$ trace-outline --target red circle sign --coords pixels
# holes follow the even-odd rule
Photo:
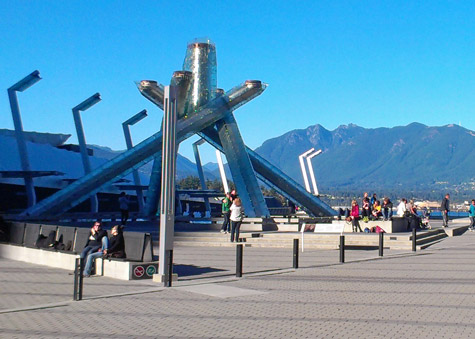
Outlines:
[[[144,268],[142,266],[138,266],[134,268],[134,275],[139,278],[143,276],[145,272]]]

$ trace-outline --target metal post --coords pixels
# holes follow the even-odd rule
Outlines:
[[[79,276],[78,295],[78,299],[76,300],[82,300],[83,292],[83,281],[84,263],[86,258],[82,259],[83,258],[79,258],[80,263]]]
[[[340,236],[340,263],[344,263],[345,261],[345,236],[341,235]]]
[[[177,103],[176,96],[176,89],[172,86],[166,86],[164,94],[164,113],[163,132],[162,155],[161,201],[160,214],[160,231],[159,254],[159,265],[158,280],[164,283],[164,287],[168,287],[168,278],[170,282],[173,277],[169,275],[168,267],[171,259],[170,256],[173,250],[175,215],[175,184],[176,162],[177,149],[176,144],[176,107]]]
[[[80,258],[76,258],[75,262],[74,279],[74,287],[73,296],[73,300],[77,301],[78,299],[78,287],[79,281],[78,283],[80,271]]]
[[[384,239],[384,233],[382,232],[380,233],[379,234],[379,256],[382,257],[383,257],[383,253]]]
[[[76,129],[77,135],[84,171],[87,176],[91,171],[91,167],[87,151],[87,147],[80,112],[88,109],[100,101],[101,97],[98,92],[73,108],[72,107],[73,116]],[[91,212],[96,213],[98,212],[98,204],[97,195],[93,195],[91,198]]]
[[[293,239],[293,268],[298,269],[299,265],[299,239]]]
[[[28,155],[26,143],[24,138],[24,134],[20,110],[16,93],[17,91],[22,92],[40,80],[39,71],[36,70],[12,86],[7,90],[11,109],[18,149],[21,163],[22,171],[28,172],[31,171]],[[27,200],[28,208],[36,204],[36,196],[34,188],[33,177],[26,175],[24,178],[26,192],[28,201]]]
[[[306,190],[310,193],[311,192],[307,174],[304,162],[304,160],[302,160],[312,152],[314,151],[314,148],[311,148],[311,149],[299,155],[299,160],[303,177]]]
[[[416,234],[416,230],[415,227],[412,231],[412,251],[415,252],[416,252],[416,244],[417,238]]]
[[[236,247],[236,277],[242,277],[243,259],[243,246],[242,244],[238,244]]]
[[[169,250],[168,253],[168,264],[167,283],[167,287],[172,287],[173,269],[173,250]]]

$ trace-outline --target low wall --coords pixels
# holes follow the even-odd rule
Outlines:
[[[80,256],[73,254],[39,249],[7,244],[0,244],[0,257],[7,259],[20,261],[38,265],[42,265],[72,271],[75,269],[75,260]],[[123,280],[152,279],[153,274],[157,272],[158,262],[134,262],[110,260],[100,258],[96,260],[96,274],[118,279]]]

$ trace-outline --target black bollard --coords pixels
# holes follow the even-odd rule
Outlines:
[[[340,235],[340,263],[344,263],[345,261],[345,252],[344,254],[345,248],[345,237],[346,236]]]
[[[294,239],[293,242],[293,268],[298,269],[299,265],[299,239]]]
[[[169,250],[168,259],[168,269],[167,286],[165,287],[172,287],[173,273],[173,250]]]
[[[384,239],[384,233],[382,232],[380,233],[379,234],[379,256],[382,257],[383,257],[383,253]]]
[[[85,260],[81,258],[78,260],[80,261],[79,278],[78,295],[78,299],[76,300],[82,300],[83,292],[83,275],[85,263],[84,264]]]
[[[243,246],[242,244],[238,244],[236,247],[236,277],[242,277],[243,258]]]
[[[79,281],[80,263],[80,258],[76,258],[75,262],[74,279],[74,287],[73,296],[73,300],[77,301],[78,299],[78,289]]]
[[[415,227],[412,231],[412,251],[415,252],[416,252],[416,239],[417,241],[416,234],[416,230]]]

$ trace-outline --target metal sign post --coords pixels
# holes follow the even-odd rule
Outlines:
[[[175,211],[175,184],[176,162],[177,147],[176,146],[176,120],[177,122],[176,111],[177,104],[176,95],[176,87],[167,85],[164,89],[164,109],[163,132],[162,155],[161,201],[160,204],[160,232],[159,255],[159,272],[153,276],[154,281],[163,282],[165,287],[170,287],[173,276],[173,271],[171,259],[173,251]]]

